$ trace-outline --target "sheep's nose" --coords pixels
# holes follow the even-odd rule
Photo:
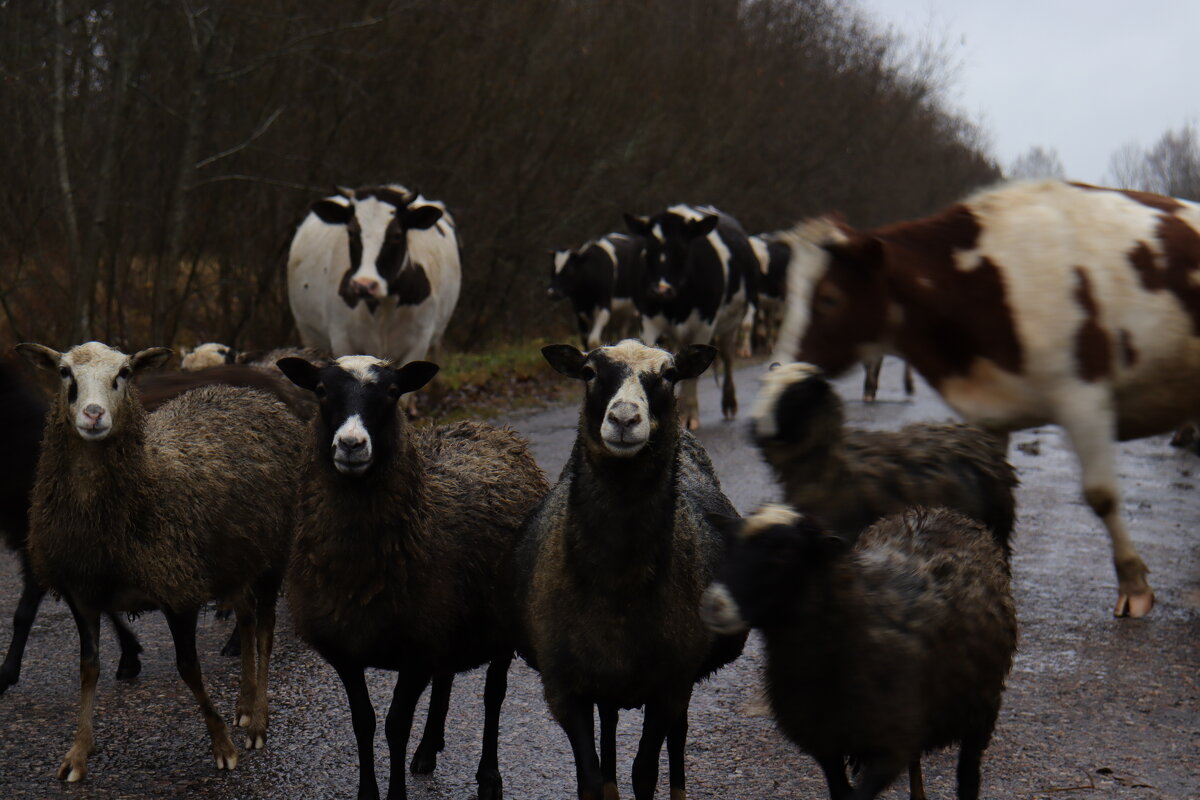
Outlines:
[[[105,412],[105,409],[97,404],[92,403],[85,407],[82,412],[84,416],[94,423],[99,421],[103,416]]]
[[[338,439],[335,447],[345,451],[354,452],[363,449],[367,443],[366,437],[346,437],[344,436]]]
[[[629,429],[634,427],[641,423],[642,419],[641,413],[636,407],[631,404],[620,404],[607,412],[607,420],[618,427]]]

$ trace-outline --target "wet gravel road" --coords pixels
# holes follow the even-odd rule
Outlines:
[[[1145,621],[1114,620],[1109,614],[1116,590],[1106,534],[1078,498],[1075,464],[1057,428],[1043,428],[1016,435],[1010,455],[1022,479],[1013,571],[1022,638],[995,736],[983,763],[984,798],[1159,798],[1200,799],[1200,536],[1193,530],[1200,513],[1200,458],[1168,448],[1164,436],[1123,445],[1119,462],[1132,532],[1151,573],[1159,604]],[[287,798],[354,798],[357,760],[345,698],[334,672],[296,640],[283,602],[272,673],[270,738],[266,750],[245,754],[233,774],[213,770],[206,734],[190,694],[176,675],[167,629],[160,615],[148,615],[133,623],[146,648],[141,676],[129,685],[113,680],[118,650],[110,629],[105,629],[96,719],[96,749],[84,784],[61,785],[53,775],[73,736],[78,700],[77,639],[66,605],[46,602],[31,637],[21,681],[0,698],[0,798]],[[689,792],[695,798],[824,798],[824,784],[813,762],[793,749],[755,709],[761,649],[753,637],[745,655],[694,694],[688,758]],[[565,736],[545,711],[537,675],[518,662],[513,669],[502,721],[501,764],[508,798],[573,798],[573,764]],[[482,672],[460,676],[452,698],[446,749],[433,776],[409,778],[410,797],[472,799],[482,717]],[[720,421],[714,383],[702,379],[703,439],[733,502],[744,512],[777,494],[746,438],[744,416],[733,424]],[[898,362],[888,361],[878,404],[859,404],[857,373],[839,382],[852,424],[890,429],[915,419],[950,419],[950,412],[921,384],[915,403],[902,400]],[[540,463],[556,477],[573,438],[576,410],[561,408],[513,418],[508,422],[531,438]],[[201,622],[198,645],[211,693],[229,720],[236,699],[237,661],[216,655],[230,625],[207,615]],[[15,559],[0,554],[0,643],[6,648],[19,585]],[[953,798],[953,753],[926,758],[926,780],[930,798]],[[382,722],[392,685],[386,672],[367,676],[379,717],[376,766],[386,779],[388,761]],[[640,714],[626,711],[619,728],[620,784],[626,797]],[[743,408],[754,398],[756,366],[738,374]],[[884,797],[907,798],[907,786],[896,785]],[[665,795],[665,756],[660,791]]]

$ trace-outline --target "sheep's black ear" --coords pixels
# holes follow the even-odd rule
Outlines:
[[[406,229],[415,230],[423,230],[432,227],[443,215],[442,209],[435,206],[423,205],[413,208],[408,208],[404,213],[404,225]]]
[[[706,522],[719,532],[727,545],[736,538],[742,527],[743,521],[740,517],[717,512],[709,512],[704,515]]]
[[[811,539],[813,549],[817,555],[823,558],[831,558],[850,550],[851,543],[845,538],[835,533],[827,532],[820,532]]]
[[[627,227],[630,232],[638,236],[647,237],[651,235],[651,229],[647,218],[626,213],[623,215]]]
[[[299,387],[314,392],[319,383],[319,368],[303,358],[297,357],[285,357],[276,361],[276,365],[286,377]]]
[[[161,367],[168,361],[173,354],[172,349],[165,347],[151,347],[135,353],[131,358],[131,366],[134,373]]]
[[[679,380],[698,377],[711,365],[717,354],[716,348],[710,345],[695,344],[687,347],[680,351],[674,358],[676,372]]]
[[[313,203],[311,209],[323,222],[333,225],[347,225],[354,215],[354,207],[351,203],[329,198],[324,198]]]
[[[60,352],[41,344],[33,343],[19,343],[14,348],[33,365],[40,368],[52,371],[57,371],[62,356]]]
[[[440,368],[435,363],[424,361],[414,361],[406,364],[402,367],[394,370],[397,376],[397,384],[402,394],[415,391],[425,386],[436,375]]]
[[[541,352],[551,367],[564,376],[576,379],[584,379],[582,372],[587,356],[574,346],[567,344],[558,344],[543,347]]]

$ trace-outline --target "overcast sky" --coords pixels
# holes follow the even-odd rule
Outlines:
[[[1108,171],[1110,156],[1125,143],[1136,142],[1142,149],[1155,143],[1164,132],[1200,120],[1200,0],[887,0],[857,0],[865,14],[905,35],[944,41],[958,76],[950,88],[949,100],[984,130],[1003,169],[1034,145],[1056,150],[1070,179],[1101,183]]]

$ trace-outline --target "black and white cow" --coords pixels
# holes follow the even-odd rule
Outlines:
[[[755,319],[755,338],[764,345],[763,349],[768,352],[773,350],[783,312],[783,303],[786,292],[787,267],[791,257],[791,248],[768,232],[748,237],[758,262],[760,271],[758,278],[758,296]]]
[[[436,350],[457,302],[461,286],[461,262],[454,221],[442,202],[428,200],[398,184],[339,190],[338,194],[318,200],[295,234],[289,254],[288,271],[289,301],[304,344],[335,356],[366,354],[397,363],[423,360],[431,349]]]
[[[643,341],[654,346],[664,334],[680,349],[692,344],[715,343],[724,363],[723,412],[728,419],[736,414],[737,404],[733,378],[733,362],[740,335],[748,339],[757,297],[758,262],[745,232],[736,219],[710,206],[675,205],[649,218],[625,214],[625,219],[630,231],[644,240],[643,274],[634,298],[642,317]],[[700,427],[696,381],[681,382],[680,416],[689,430]]]
[[[610,233],[574,249],[552,251],[553,262],[548,296],[552,300],[569,299],[580,333],[583,347],[590,350],[605,344],[604,331],[611,322],[619,330],[637,318],[633,292],[641,266],[643,244],[640,238],[618,233]]]

